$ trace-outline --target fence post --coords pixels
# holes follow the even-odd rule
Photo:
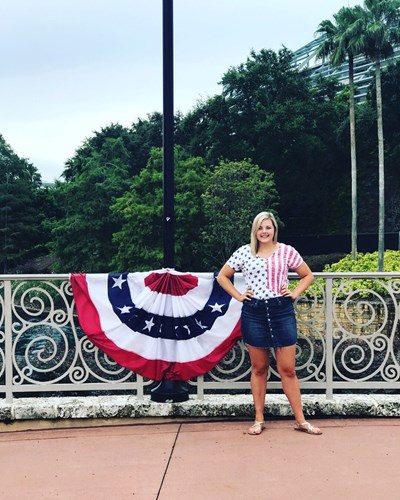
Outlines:
[[[199,375],[197,378],[197,399],[199,400],[203,400],[204,398],[204,375]]]
[[[5,351],[4,355],[5,369],[5,396],[6,403],[12,403],[13,399],[12,382],[13,373],[12,354],[12,299],[11,280],[4,280],[4,311]]]
[[[326,340],[326,399],[333,399],[333,290],[332,292],[333,284],[333,279],[328,277],[326,279],[326,291],[325,298],[326,302],[325,306]]]
[[[137,399],[140,401],[142,401],[144,396],[144,380],[142,375],[136,374],[137,392],[136,390]]]

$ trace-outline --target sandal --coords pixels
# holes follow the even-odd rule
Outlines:
[[[303,432],[314,435],[320,435],[323,433],[322,432],[319,428],[312,425],[308,422],[303,422],[305,423],[300,424],[296,422],[294,429],[298,431]]]
[[[257,435],[261,434],[261,433],[265,427],[264,425],[264,421],[255,421],[253,425],[248,429],[248,434],[251,435]]]

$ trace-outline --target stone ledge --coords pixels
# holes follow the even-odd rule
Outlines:
[[[234,417],[253,418],[253,407],[251,395],[207,395],[201,400],[191,396],[188,401],[180,403],[158,403],[151,401],[149,396],[145,396],[142,400],[138,400],[136,396],[117,396],[26,398],[17,398],[10,404],[0,399],[0,421],[10,421],[44,419],[77,419],[140,418],[162,417],[177,418],[229,418]],[[333,399],[328,399],[323,395],[302,395],[305,416],[322,417],[400,417],[400,395],[335,395]],[[279,418],[292,416],[290,405],[284,395],[267,395],[266,416]]]

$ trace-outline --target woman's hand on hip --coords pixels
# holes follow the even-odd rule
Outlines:
[[[291,298],[294,301],[297,297],[297,295],[292,291],[288,288],[284,288],[281,290],[281,294],[285,297]]]
[[[248,301],[250,301],[253,297],[254,294],[251,288],[246,288],[246,289],[240,296],[237,300],[241,302]]]

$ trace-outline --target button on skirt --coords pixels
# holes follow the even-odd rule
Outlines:
[[[293,303],[291,297],[278,297],[265,300],[257,299],[253,299],[243,302],[241,317],[241,326],[242,336],[244,343],[250,346],[260,348],[274,348],[294,345],[297,340],[297,327]]]

